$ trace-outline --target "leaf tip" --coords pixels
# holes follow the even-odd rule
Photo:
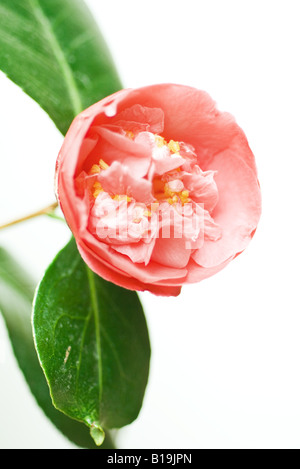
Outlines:
[[[91,425],[90,430],[90,434],[94,441],[97,446],[101,446],[103,444],[105,437],[105,432],[97,422],[95,422]]]

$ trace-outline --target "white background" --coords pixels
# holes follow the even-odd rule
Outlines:
[[[299,247],[300,229],[299,216],[300,124],[299,113],[300,97],[299,48],[300,42],[299,1],[239,0],[154,0],[147,2],[132,0],[87,0],[108,43],[125,87],[137,87],[160,82],[172,82],[190,85],[208,91],[222,109],[232,113],[245,132],[256,158],[263,197],[263,213],[256,235],[247,250],[219,274],[199,284],[185,287],[179,298],[159,298],[146,293],[140,295],[145,309],[152,342],[152,362],[150,379],[143,408],[136,422],[119,432],[119,448],[300,448],[300,368]],[[0,224],[52,203],[54,164],[63,139],[50,120],[31,99],[1,75],[0,80],[0,147],[1,161],[0,184]],[[3,322],[0,326],[0,448],[73,448],[71,444],[58,433],[36,405],[14,360]],[[60,222],[43,218],[0,232],[0,244],[10,249],[38,280],[57,251],[69,240],[69,232]]]

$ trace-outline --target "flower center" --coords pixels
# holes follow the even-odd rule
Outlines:
[[[183,205],[192,201],[189,197],[189,192],[184,186],[183,182],[179,179],[175,179],[168,181],[170,182],[165,182],[166,177],[164,176],[160,178],[155,178],[153,182],[153,191],[156,201],[161,202],[167,202],[172,205],[176,203],[180,203]],[[169,175],[167,172],[167,176]]]
[[[168,142],[166,141],[164,137],[161,136],[156,134],[155,137],[155,142],[158,148],[163,148],[161,147],[167,146],[171,153],[179,153],[180,149],[180,145],[179,142],[172,140],[171,140]]]
[[[183,238],[188,244],[187,250],[197,249],[205,239],[217,240],[221,235],[221,231],[210,215],[217,202],[218,194],[213,171],[202,171],[198,164],[198,159],[194,149],[191,145],[181,141],[169,140],[160,135],[146,131],[134,132],[122,129],[120,134],[138,145],[138,155],[146,161],[144,176],[135,176],[133,169],[135,154],[131,155],[128,149],[131,145],[127,145],[128,163],[122,165],[121,160],[109,164],[102,158],[93,162],[84,177],[86,194],[89,194],[91,216],[89,228],[97,237],[111,243],[114,249],[130,257],[137,262],[149,262],[156,238]],[[146,251],[136,260],[135,253],[139,248],[141,241]],[[82,184],[80,177],[77,185]],[[123,140],[119,139],[118,144]]]
[[[191,202],[190,193],[184,186],[183,182],[180,178],[182,173],[180,168],[177,168],[172,171],[168,171],[161,176],[155,176],[153,180],[153,193],[155,200],[155,206],[159,203],[166,202],[171,205],[179,203],[183,206],[187,203]],[[168,141],[160,135],[153,134],[155,144],[158,149],[166,148],[169,151],[168,158],[171,158],[175,156],[181,157],[180,150],[180,142],[172,140]],[[101,158],[97,164],[93,164],[89,172],[89,175],[97,175],[102,171],[108,169],[109,165]],[[104,191],[99,181],[96,181],[92,187],[92,193],[94,200]],[[131,202],[133,199],[126,194],[109,194],[113,200]],[[133,141],[136,135],[130,131],[126,131],[125,136]],[[152,214],[150,205],[145,213],[150,217]]]
[[[89,172],[89,175],[96,175],[100,173],[100,172],[109,168],[109,165],[102,159],[100,159],[99,164],[93,164]],[[92,194],[95,199],[104,191],[100,182],[97,181],[93,184],[92,189]],[[125,194],[111,194],[111,198],[114,200],[121,201],[131,202],[132,198]]]

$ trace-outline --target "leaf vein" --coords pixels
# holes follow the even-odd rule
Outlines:
[[[100,324],[99,307],[97,297],[94,273],[90,270],[88,266],[86,266],[88,279],[89,283],[92,309],[94,315],[95,327],[96,342],[98,362],[98,368],[99,390],[99,403],[102,399],[103,375],[102,362],[101,347]]]
[[[80,94],[70,66],[66,59],[65,55],[55,35],[50,22],[44,13],[38,0],[30,0],[35,18],[40,25],[58,63],[60,67],[67,86],[67,87],[72,104],[75,117],[83,110]]]

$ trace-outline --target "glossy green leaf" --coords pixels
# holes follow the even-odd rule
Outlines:
[[[87,427],[81,423],[71,419],[60,412],[53,407],[47,384],[36,353],[33,338],[31,320],[32,302],[34,294],[34,283],[28,274],[21,267],[4,249],[0,248],[0,310],[4,318],[16,358],[20,367],[29,386],[38,403],[45,413],[45,414],[62,433],[72,442],[80,447],[92,449],[96,447],[90,437]],[[109,448],[113,448],[113,443],[108,436],[103,447]]]
[[[33,320],[36,348],[49,385],[54,405],[60,410],[73,418],[83,422],[89,427],[93,438],[99,445],[103,437],[102,428],[119,428],[132,422],[138,415],[141,407],[148,378],[150,354],[150,346],[147,327],[142,307],[136,293],[121,288],[102,279],[91,271],[83,261],[78,252],[74,239],[60,252],[47,271],[39,287],[35,302]]]
[[[92,16],[82,0],[0,0],[0,69],[5,72],[10,79],[18,85],[42,107],[49,115],[61,132],[65,134],[74,117],[83,110],[92,104],[120,89],[121,84],[110,54],[98,28]]]

